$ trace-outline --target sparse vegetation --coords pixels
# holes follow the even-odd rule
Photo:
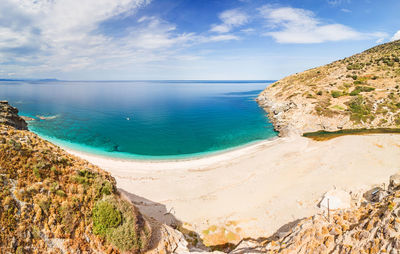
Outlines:
[[[330,92],[332,93],[331,94],[333,98],[338,98],[344,95],[345,94],[341,91],[335,90]]]
[[[277,129],[285,129],[288,125],[297,126],[301,129],[307,130],[315,128],[315,132],[322,126],[333,130],[343,125],[348,128],[397,128],[400,124],[400,41],[395,41],[374,47],[363,52],[329,64],[287,77],[278,82],[282,85],[276,88],[268,87],[260,97],[266,94],[270,104],[275,101],[284,104],[288,102],[295,105],[275,119]],[[340,123],[335,124],[333,118],[340,116]],[[330,100],[344,109],[329,104]],[[321,117],[316,122],[315,115]]]
[[[104,252],[107,248],[110,253],[118,253],[127,251],[137,253],[146,249],[151,235],[150,227],[138,211],[131,203],[122,200],[115,188],[115,180],[107,173],[84,161],[68,155],[59,148],[39,138],[28,131],[20,131],[6,125],[0,125],[0,133],[7,133],[0,138],[0,229],[0,240],[1,252],[10,253],[50,253],[54,250],[54,246],[49,244],[55,238],[59,239],[66,250],[77,250],[84,253],[95,251]],[[11,192],[12,188],[15,195]]]

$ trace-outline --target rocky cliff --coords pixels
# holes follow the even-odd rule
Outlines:
[[[257,101],[267,112],[276,129],[283,136],[293,133],[298,134],[322,130],[333,131],[344,129],[375,128],[399,128],[400,124],[400,41],[395,41],[374,47],[363,52],[327,65],[289,76],[270,85],[258,96]]]
[[[9,105],[7,101],[0,101],[0,124],[11,126],[17,129],[22,130],[27,130],[27,124],[18,114],[18,109]]]

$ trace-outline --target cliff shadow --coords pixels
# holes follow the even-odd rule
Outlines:
[[[122,189],[118,188],[118,190],[121,194],[124,197],[133,203],[140,211],[143,215],[147,217],[152,229],[152,233],[151,242],[148,251],[156,253],[159,249],[157,249],[162,241],[167,237],[172,237],[173,240],[179,240],[164,226],[161,224],[165,224],[174,229],[180,231],[185,239],[188,243],[188,248],[195,248],[205,250],[210,250],[203,243],[201,239],[200,235],[193,231],[188,230],[182,227],[182,222],[178,220],[175,216],[175,210],[172,208],[168,210],[164,204],[158,203],[145,198],[126,191]],[[167,244],[171,245],[171,238],[167,240]]]
[[[157,248],[160,242],[166,235],[171,236],[170,232],[166,232],[165,228],[161,224],[166,224],[172,228],[181,232],[188,243],[188,247],[189,249],[193,248],[198,250],[207,251],[214,251],[231,252],[242,241],[247,239],[243,239],[237,244],[228,243],[219,245],[205,246],[199,234],[182,227],[183,223],[175,217],[175,210],[172,208],[168,210],[164,204],[158,203],[132,193],[130,193],[122,189],[118,188],[121,195],[133,203],[148,220],[151,225],[153,233],[149,250],[152,253],[158,250]],[[300,220],[296,220],[296,221],[283,226],[278,231],[288,231],[292,227],[296,225]],[[268,238],[251,239],[259,242],[271,239],[272,236]],[[279,233],[277,232],[274,235]]]

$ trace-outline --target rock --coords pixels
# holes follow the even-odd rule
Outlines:
[[[0,101],[0,124],[3,124],[8,125],[20,130],[27,130],[27,124],[24,119],[21,118],[18,114],[18,109],[9,105],[7,101]]]
[[[379,187],[376,187],[366,192],[363,196],[367,201],[372,202],[378,202],[382,199],[384,195],[384,191],[383,189]]]
[[[25,116],[21,116],[22,119],[26,121],[35,121],[36,119],[31,117]]]
[[[329,203],[329,208],[330,210],[343,209],[347,209],[351,207],[351,197],[349,193],[345,191],[336,189],[335,189],[328,191],[324,196],[322,200],[319,204],[320,208],[327,209],[328,207],[328,201]]]
[[[400,174],[395,174],[391,176],[390,177],[389,189],[394,190],[399,189],[400,185]]]

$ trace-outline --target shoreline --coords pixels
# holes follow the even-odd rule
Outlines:
[[[206,167],[212,164],[226,161],[226,160],[252,152],[259,149],[264,146],[268,145],[272,145],[283,141],[289,139],[289,137],[272,137],[274,138],[256,141],[250,143],[216,152],[195,157],[171,159],[135,159],[114,157],[87,152],[74,149],[65,146],[57,145],[71,154],[87,160],[92,160],[96,159],[102,161],[112,161],[116,163],[130,164],[132,166],[138,165],[140,166],[147,165],[150,167],[152,165],[157,167],[162,166],[168,166],[166,167],[175,169],[180,168],[186,168],[187,166]]]
[[[105,154],[93,152],[89,152],[96,149],[89,146],[78,144],[68,141],[60,140],[60,139],[41,134],[35,131],[29,130],[34,133],[40,137],[66,150],[74,151],[81,154],[87,154],[85,155],[95,156],[106,159],[113,159],[121,161],[148,162],[171,162],[186,161],[202,159],[210,157],[218,156],[223,154],[233,152],[237,150],[241,150],[246,148],[256,146],[265,143],[272,142],[281,138],[277,135],[266,139],[256,140],[243,144],[220,150],[203,152],[188,154],[180,155],[175,158],[167,158],[171,155],[162,156],[158,156],[140,155],[131,154],[131,159],[130,157],[124,158],[125,157],[111,156],[107,154],[112,154],[112,152],[100,151]],[[84,149],[74,148],[77,147],[87,147],[86,152]],[[117,152],[115,153],[126,154],[129,156],[129,153],[123,152]],[[139,158],[135,158],[136,155]]]
[[[199,234],[207,245],[217,245],[229,242],[236,242],[240,239],[248,237],[257,238],[271,235],[284,225],[293,221],[319,213],[318,203],[326,192],[335,188],[354,193],[360,193],[367,190],[372,186],[386,183],[391,175],[398,172],[400,168],[400,135],[392,134],[372,134],[359,136],[343,136],[322,142],[299,136],[284,137],[229,152],[200,159],[182,161],[154,162],[119,160],[90,155],[66,149],[69,153],[82,158],[109,172],[116,180],[118,189],[131,200],[145,215],[170,225],[177,225]]]

